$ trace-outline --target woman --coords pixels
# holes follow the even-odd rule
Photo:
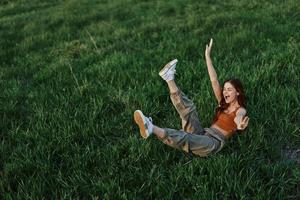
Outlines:
[[[209,45],[206,45],[205,55],[207,67],[215,96],[219,104],[212,124],[210,128],[202,128],[197,114],[195,105],[187,97],[177,86],[174,79],[175,70],[177,62],[177,59],[170,61],[158,74],[167,82],[170,92],[171,100],[182,120],[182,130],[177,130],[166,128],[161,128],[153,124],[151,118],[146,118],[140,110],[136,110],[134,113],[134,119],[140,129],[141,136],[146,139],[152,134],[156,135],[159,140],[170,146],[198,156],[204,157],[215,153],[221,150],[226,139],[230,138],[237,130],[243,130],[248,126],[249,119],[246,115],[244,91],[240,82],[238,79],[230,79],[225,82],[223,88],[221,88],[217,79],[217,75],[213,66],[210,56],[213,40],[211,39]]]

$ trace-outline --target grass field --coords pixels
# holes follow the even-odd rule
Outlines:
[[[0,95],[0,199],[294,199],[300,199],[300,131],[299,127],[300,65],[300,4],[298,0],[274,1],[245,0],[213,1],[192,1],[82,0],[47,0],[8,0],[0,2]],[[222,151],[209,158],[192,157],[165,145],[153,137],[145,141],[140,137],[138,129],[133,120],[133,110],[140,109],[159,126],[180,129],[180,119],[170,101],[166,84],[159,77],[158,72],[165,63],[174,58],[178,58],[177,81],[182,90],[196,103],[203,126],[210,126],[217,104],[212,91],[204,59],[205,44],[214,37],[212,57],[220,82],[235,75],[241,79],[246,90],[250,123],[246,131],[228,141]]]

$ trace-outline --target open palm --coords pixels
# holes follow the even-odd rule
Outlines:
[[[248,126],[249,120],[250,118],[247,116],[245,116],[240,123],[238,127],[238,130],[243,130]]]

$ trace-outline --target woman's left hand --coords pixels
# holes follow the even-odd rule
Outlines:
[[[242,120],[237,128],[239,130],[244,130],[248,125],[248,123],[250,118],[247,116],[245,116]]]
[[[210,55],[213,42],[213,40],[211,37],[209,45],[206,45],[205,56],[206,58],[210,58]]]

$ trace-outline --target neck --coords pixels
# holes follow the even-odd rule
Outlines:
[[[240,106],[237,100],[234,100],[234,101],[230,103],[229,107],[235,108],[240,107]]]

